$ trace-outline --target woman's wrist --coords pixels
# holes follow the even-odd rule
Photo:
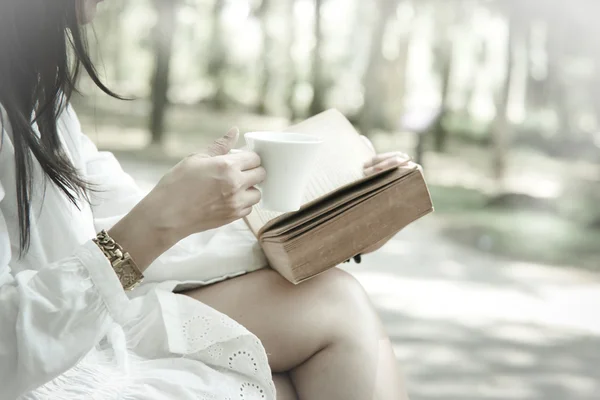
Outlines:
[[[153,261],[178,242],[180,239],[174,231],[161,225],[158,220],[156,213],[153,213],[143,201],[112,228],[107,233],[127,252],[128,252],[138,267],[142,272],[148,268]]]

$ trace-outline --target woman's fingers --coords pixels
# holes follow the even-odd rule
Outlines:
[[[250,170],[242,171],[243,182],[242,187],[244,190],[252,187],[258,185],[264,181],[266,177],[266,172],[263,167],[259,167]]]
[[[379,154],[367,162],[364,166],[366,168],[372,167],[386,160],[391,158],[398,157],[403,159],[410,160],[410,156],[405,153],[401,152],[387,152],[389,153],[385,153]]]
[[[244,218],[251,214],[253,210],[253,207],[249,207],[240,211],[239,215],[237,216],[240,218]]]
[[[383,170],[376,169],[375,167],[368,167],[370,168],[365,168],[364,172],[365,176],[370,176],[375,174]]]
[[[241,203],[240,208],[239,206],[240,211],[245,210],[254,206],[260,202],[261,198],[261,194],[259,190],[253,187],[251,187],[243,192],[241,195]]]
[[[369,176],[385,170],[390,169],[401,166],[409,162],[411,159],[406,154],[398,155],[403,153],[397,153],[397,155],[387,157],[371,166],[365,168],[364,172],[366,176]]]
[[[239,167],[240,170],[244,171],[253,169],[259,167],[261,163],[260,157],[255,152],[247,151],[242,151],[236,150],[225,156],[226,157],[233,162],[235,166]]]

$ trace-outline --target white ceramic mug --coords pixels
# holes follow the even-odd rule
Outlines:
[[[271,211],[284,212],[296,211],[301,208],[305,190],[309,179],[317,161],[319,149],[324,140],[316,136],[304,134],[280,132],[249,132],[244,135],[246,141],[247,149],[256,153],[261,157],[261,162],[267,173],[265,181],[258,187],[262,195],[260,207]]]

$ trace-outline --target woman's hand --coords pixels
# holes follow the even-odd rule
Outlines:
[[[370,139],[365,136],[361,135],[361,137],[365,144],[372,150],[374,157],[364,164],[364,172],[366,177],[388,169],[401,166],[411,161],[411,157],[404,153],[400,152],[390,152],[381,154],[377,154],[374,146]]]
[[[390,169],[401,166],[411,161],[411,157],[406,154],[401,152],[389,152],[387,153],[379,154],[374,157],[370,160],[364,165],[364,172],[366,176],[369,176],[385,170]]]
[[[250,214],[252,207],[260,201],[261,196],[259,190],[254,187],[264,181],[267,172],[261,167],[261,160],[256,153],[246,151],[232,154],[228,154],[237,141],[238,133],[237,129],[231,131],[222,139],[211,146],[206,154],[198,154],[187,157],[170,171],[158,184],[154,191],[149,195],[164,208],[161,213],[166,225],[183,236],[216,228],[225,225]]]
[[[229,153],[238,140],[239,133],[237,129],[233,129],[223,137],[210,146],[205,154],[194,154],[183,160],[164,176],[153,190],[122,220],[108,233],[129,252],[140,268],[145,268],[157,257],[180,240],[192,234],[223,226],[250,214],[252,207],[260,201],[261,195],[255,186],[263,182],[266,175],[258,155],[252,152]]]
[[[376,155],[364,165],[364,171],[366,177],[388,169],[401,166],[411,161],[411,157],[404,153],[400,152],[387,152],[389,153],[378,154]],[[361,254],[366,254],[374,252],[378,250],[386,244],[392,237],[390,237],[379,242],[364,250]],[[362,137],[365,142],[373,151],[375,153],[375,149],[371,141],[367,137],[363,136]]]

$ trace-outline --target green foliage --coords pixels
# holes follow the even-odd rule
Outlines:
[[[577,224],[554,215],[532,211],[481,211],[461,215],[460,217],[448,220],[442,232],[453,241],[491,253],[520,260],[564,266],[575,266],[600,272],[600,256],[597,245],[600,241],[600,230],[586,229]]]

